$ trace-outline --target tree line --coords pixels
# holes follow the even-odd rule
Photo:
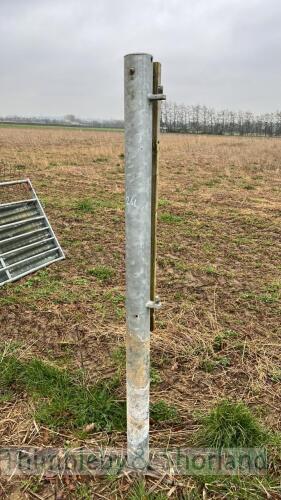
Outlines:
[[[248,111],[240,111],[236,112],[228,110],[217,111],[210,107],[199,105],[190,105],[178,104],[163,100],[161,108],[161,131],[175,133],[206,134],[218,135],[263,136],[274,137],[281,136],[281,111],[277,111],[273,113],[256,114]],[[35,117],[12,116],[0,117],[0,123],[7,123],[61,126],[78,127],[111,128],[124,129],[124,121],[115,119],[102,120],[92,119],[81,119],[72,114],[68,114],[61,118],[45,117]]]
[[[277,111],[273,113],[257,114],[247,111],[240,111],[236,112],[228,110],[217,111],[212,108],[200,105],[186,105],[163,101],[161,109],[161,128],[162,132],[168,132],[198,134],[229,135],[236,135],[245,136],[249,135],[258,136],[281,136],[281,111]]]

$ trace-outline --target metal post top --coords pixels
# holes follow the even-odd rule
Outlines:
[[[151,54],[147,53],[143,53],[139,52],[141,53],[130,53],[125,55],[124,58],[138,56],[143,56],[150,57],[152,61],[153,57]]]

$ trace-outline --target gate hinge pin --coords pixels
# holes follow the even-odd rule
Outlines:
[[[151,300],[146,303],[146,307],[150,309],[160,309],[162,306],[162,304],[159,297],[157,296],[155,299],[155,301]]]

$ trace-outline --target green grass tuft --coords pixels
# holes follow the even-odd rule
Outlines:
[[[166,494],[162,493],[152,492],[150,493],[146,487],[145,482],[143,481],[138,481],[133,487],[130,492],[128,496],[128,500],[168,500],[168,498]]]
[[[106,281],[110,280],[113,277],[114,273],[113,269],[105,266],[98,266],[89,270],[88,269],[88,274],[92,276],[94,276],[101,281],[105,282]]]
[[[203,488],[209,492],[207,498],[217,499],[238,500],[261,500],[266,498],[270,499],[279,498],[281,489],[280,480],[274,478],[269,475],[256,477],[250,476],[235,476],[227,477],[212,475],[214,476],[197,476],[196,481],[198,490],[198,496],[184,496],[183,500],[202,500],[202,490]]]
[[[160,214],[159,219],[160,221],[165,222],[169,224],[175,224],[180,223],[183,221],[183,217],[176,215],[175,215],[168,213],[162,213],[164,214]]]
[[[36,404],[35,417],[38,422],[52,428],[61,428],[78,429],[89,424],[93,424],[96,431],[124,430],[126,421],[125,410],[125,403],[116,402],[109,387],[104,384],[98,384],[94,386],[86,386],[82,384],[81,379],[77,373],[72,375],[68,371],[60,369],[36,359],[25,361],[20,361],[14,356],[4,356],[0,361],[0,385],[2,394],[14,392],[25,391],[32,397]]]
[[[159,422],[172,421],[177,419],[178,415],[177,409],[173,406],[168,404],[165,401],[161,400],[160,401],[155,403],[151,405],[151,409],[150,413],[151,415],[151,419],[156,422]]]
[[[118,368],[119,369],[125,369],[126,365],[126,351],[125,346],[120,346],[116,348],[115,348],[113,352],[112,353],[112,359],[115,364]]]
[[[75,490],[75,499],[78,500],[92,500],[93,498],[93,494],[91,486],[86,484],[87,483],[80,483],[82,484],[78,484]]]
[[[159,199],[158,202],[159,207],[165,207],[169,205],[170,204],[169,200],[163,199]]]
[[[269,372],[268,376],[271,381],[276,383],[277,382],[281,382],[281,370],[279,369],[275,369],[270,372]]]
[[[80,429],[89,424],[94,424],[95,431],[112,431],[113,429],[121,431],[125,429],[125,405],[116,402],[110,393],[109,389],[105,386],[90,387],[88,388],[75,385],[71,385],[65,393],[58,392],[53,394],[49,401],[41,404],[36,413],[37,418],[39,422],[54,428],[60,428],[66,425],[72,429]]]
[[[228,400],[222,400],[215,408],[211,410],[209,414],[201,418],[202,427],[198,433],[196,439],[198,444],[209,447],[220,448],[249,447],[259,446],[266,441],[266,433],[249,409],[243,402],[232,402]]]
[[[204,269],[206,273],[206,274],[210,275],[214,275],[214,276],[219,274],[219,273],[215,267],[210,265],[208,266]]]
[[[1,396],[5,396],[8,390],[10,395],[10,389],[14,386],[15,382],[20,375],[21,374],[22,366],[21,362],[14,356],[3,356],[0,360],[0,392]]]
[[[84,213],[90,213],[94,211],[94,204],[92,200],[87,198],[86,198],[79,201],[75,204],[75,210]]]
[[[213,345],[213,350],[216,352],[218,352],[222,350],[223,349],[224,341],[223,337],[222,335],[218,335],[214,338]]]
[[[212,358],[206,358],[201,361],[198,367],[207,373],[212,373],[218,368],[226,368],[230,366],[231,366],[231,362],[228,356],[219,356],[219,355]]]
[[[155,367],[151,366],[150,371],[150,381],[151,385],[155,385],[162,382],[162,378],[159,372]]]

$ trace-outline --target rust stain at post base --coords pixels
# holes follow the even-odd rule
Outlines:
[[[149,396],[150,374],[150,339],[142,339],[128,332],[126,341],[127,345],[127,416],[128,437],[130,436],[128,444],[128,451],[129,465],[140,470],[145,470],[147,466],[147,455],[146,451],[148,446],[149,418]]]

